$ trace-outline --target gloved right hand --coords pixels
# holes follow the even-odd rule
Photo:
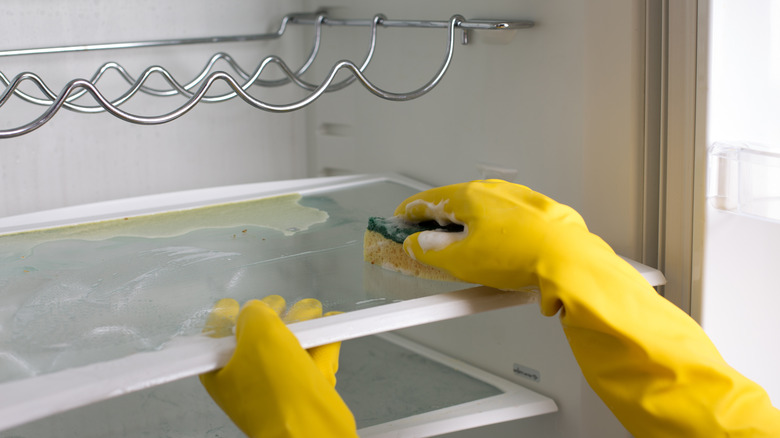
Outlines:
[[[462,233],[427,231],[409,236],[404,243],[404,249],[414,258],[423,263],[445,269],[461,280],[507,290],[519,290],[525,287],[538,285],[538,264],[549,235],[571,229],[584,234],[589,232],[581,216],[574,210],[526,187],[497,180],[487,180],[435,188],[410,197],[397,207],[395,213],[411,223],[435,219],[441,225],[455,223],[465,226]]]
[[[525,187],[501,181],[476,181],[424,191],[404,201],[395,212],[409,221],[436,220],[443,224],[452,222],[464,225],[464,232],[454,234],[437,231],[428,231],[409,236],[404,243],[405,250],[419,261],[445,270],[464,281],[512,290],[538,285],[542,314],[550,316],[560,311],[560,320],[572,350],[588,383],[623,424],[634,436],[652,438],[780,437],[780,411],[773,407],[764,389],[741,375],[725,362],[699,325],[686,314],[658,294],[638,272],[618,256],[603,240],[589,232],[580,216],[573,210]]]

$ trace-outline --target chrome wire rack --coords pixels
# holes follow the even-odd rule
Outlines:
[[[476,30],[503,31],[534,27],[533,21],[467,20],[458,14],[445,21],[390,20],[380,14],[368,20],[348,19],[333,19],[322,13],[293,13],[282,18],[278,31],[263,34],[241,35],[64,46],[0,51],[0,57],[166,46],[268,40],[282,37],[289,25],[310,25],[314,27],[314,40],[308,57],[298,69],[291,69],[279,56],[266,56],[251,73],[238,65],[230,55],[221,52],[213,55],[195,78],[184,84],[176,80],[170,72],[161,66],[149,66],[139,77],[133,77],[120,63],[108,62],[102,65],[90,79],[72,79],[58,95],[35,73],[23,72],[10,79],[0,70],[0,79],[5,87],[0,97],[0,109],[14,95],[29,103],[48,107],[41,115],[31,122],[15,128],[0,130],[0,138],[17,137],[34,131],[49,121],[61,108],[80,113],[92,113],[107,112],[127,122],[148,125],[167,123],[182,116],[201,102],[212,103],[224,101],[238,97],[255,108],[271,112],[290,112],[306,107],[325,93],[340,90],[357,81],[373,94],[383,99],[394,101],[408,101],[422,96],[437,86],[450,66],[455,46],[456,30],[463,31],[462,43],[467,45],[469,32]],[[427,28],[447,29],[445,57],[439,69],[427,83],[412,91],[401,93],[390,92],[378,87],[363,74],[374,56],[378,27]],[[301,77],[313,64],[320,49],[324,26],[362,26],[370,28],[370,44],[364,59],[360,64],[347,60],[339,61],[332,66],[322,83],[314,84],[306,81]],[[155,96],[184,96],[187,100],[175,110],[159,115],[141,115],[128,112],[119,108],[139,93]],[[302,99],[284,104],[272,104],[256,98],[248,92],[252,86],[277,87],[291,83],[309,92]],[[129,88],[117,98],[110,100],[99,90],[98,83],[109,71],[115,71],[129,84]],[[261,78],[262,74],[270,64],[278,65],[286,78],[271,80]],[[218,81],[224,81],[232,91],[218,95],[208,95],[209,89]],[[154,76],[159,76],[171,87],[166,89],[154,88],[145,84]],[[31,81],[43,95],[37,97],[21,90],[20,84]],[[235,74],[213,70],[219,61],[227,62]],[[98,105],[77,103],[87,94],[91,96]],[[351,75],[338,82],[334,82],[337,75],[343,69]]]

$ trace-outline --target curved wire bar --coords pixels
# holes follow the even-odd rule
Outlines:
[[[373,58],[375,52],[377,37],[377,27],[387,18],[382,14],[377,14],[373,19],[370,28],[370,42],[368,51],[364,60],[359,69],[362,73]],[[329,92],[340,90],[353,83],[357,79],[355,76],[351,76],[338,83],[330,85],[327,90]],[[296,82],[296,84],[309,91],[315,90],[318,86],[301,80]],[[295,76],[300,79],[300,75]]]
[[[259,78],[264,68],[271,63],[278,64],[283,70],[287,76],[286,82],[292,82],[305,90],[314,92],[321,86],[304,81],[301,77],[301,72],[292,72],[280,58],[275,56],[267,56],[260,64],[251,77],[245,77],[246,81],[240,88],[246,91],[251,86],[260,82]],[[375,52],[377,35],[377,27],[385,18],[383,15],[379,14],[374,17],[371,26],[371,35],[369,49],[359,71],[363,72],[373,58]],[[358,78],[351,76],[337,83],[330,83],[324,91],[329,92],[336,91],[344,88],[354,82]],[[239,94],[235,92],[230,92],[220,96],[206,97],[202,99],[203,102],[212,103],[219,102],[231,99]],[[325,16],[321,14],[319,23],[324,22]]]
[[[182,88],[187,91],[192,89],[204,80],[214,67],[217,61],[224,59],[242,79],[247,79],[251,76],[246,72],[228,55],[224,53],[218,53],[211,58],[207,64],[196,77]],[[326,17],[320,12],[314,22],[315,33],[311,51],[303,65],[296,71],[295,76],[302,76],[313,63],[319,51],[321,43],[322,25]],[[102,65],[89,81],[96,85],[100,79],[107,71],[114,70],[131,86],[138,81],[130,75],[123,66],[115,62],[109,62]],[[87,93],[87,89],[82,89],[68,97],[64,106],[70,110],[85,113],[94,113],[106,111],[102,106],[85,106],[70,104]],[[43,99],[35,97],[16,89],[14,93],[25,101],[42,106],[51,106],[57,96],[44,84],[38,84],[43,86],[42,90],[50,99]],[[172,88],[165,90],[160,90],[142,84],[141,88],[133,87],[135,92],[140,91],[150,95],[161,96],[169,96],[181,94],[181,88]],[[288,25],[298,15],[294,14],[283,17],[278,30],[271,34],[264,34],[264,39],[282,37]],[[263,80],[255,77],[254,85],[273,87],[284,85],[291,82],[289,76],[278,80]],[[233,98],[235,94],[203,99],[207,102],[217,102]],[[10,86],[10,81],[0,70],[0,79],[6,86]],[[130,97],[126,94],[111,103],[119,105]]]
[[[394,93],[388,92],[377,87],[365,78],[361,72],[353,72],[357,78],[370,92],[379,97],[387,100],[396,101],[403,101],[415,99],[427,93],[435,87],[441,80],[448,69],[451,63],[454,51],[455,39],[455,28],[459,26],[465,19],[459,15],[455,15],[449,21],[447,29],[448,33],[448,40],[445,58],[439,70],[429,82],[416,90],[405,93]]]
[[[308,86],[279,57],[271,56],[264,59],[251,77],[242,84],[229,74],[220,71],[208,74],[196,92],[192,93],[174,79],[167,70],[156,66],[148,68],[144,73],[123,96],[113,101],[106,98],[92,82],[82,79],[71,80],[59,95],[54,95],[37,75],[30,73],[24,73],[17,75],[0,96],[0,108],[6,103],[12,94],[16,93],[21,83],[25,81],[32,81],[45,94],[49,95],[53,100],[48,109],[35,120],[23,126],[6,130],[0,130],[0,138],[9,138],[19,136],[33,131],[44,125],[62,108],[73,104],[69,101],[78,89],[88,93],[98,102],[100,107],[116,117],[131,123],[149,125],[167,123],[184,115],[200,102],[209,99],[206,94],[215,82],[219,80],[223,81],[233,90],[232,94],[236,95],[253,107],[270,112],[288,112],[300,109],[314,102],[332,86],[336,76],[342,70],[347,70],[371,93],[383,99],[394,101],[403,101],[417,98],[429,92],[439,83],[451,64],[454,48],[455,30],[465,19],[458,14],[448,21],[448,39],[445,59],[437,72],[426,84],[415,90],[403,93],[390,92],[378,87],[366,78],[362,71],[367,62],[360,67],[350,61],[340,61],[333,66],[324,81],[313,89],[311,93],[300,100],[286,104],[272,104],[259,100],[247,93],[246,89],[253,84],[268,64],[275,63],[280,67],[290,80],[301,86]],[[185,103],[171,112],[156,116],[139,116],[120,109],[119,105],[125,102],[141,89],[152,74],[160,74],[176,92],[189,98]],[[376,24],[380,23],[382,18],[377,16],[372,27],[372,33],[376,32]],[[369,61],[373,53],[373,45],[367,57]]]
[[[121,105],[139,91],[156,96],[169,96],[181,94],[188,98],[193,96],[189,91],[205,79],[220,59],[224,59],[242,79],[247,81],[241,87],[245,90],[253,85],[272,87],[284,85],[291,82],[309,91],[317,90],[318,85],[303,81],[300,77],[305,73],[312,64],[320,49],[322,24],[326,18],[324,14],[319,14],[315,22],[315,37],[310,54],[305,62],[291,77],[271,81],[259,79],[259,74],[263,69],[256,70],[256,74],[250,75],[227,54],[219,53],[213,56],[199,74],[191,81],[185,85],[178,85],[166,90],[156,89],[142,84],[155,71],[169,78],[171,74],[163,68],[156,66],[146,70],[139,79],[134,78],[119,64],[115,62],[105,63],[89,81],[95,85],[107,71],[114,70],[133,87],[111,103],[116,106]],[[88,93],[85,88],[68,96],[63,106],[67,109],[83,113],[95,113],[107,111],[103,106],[84,106],[71,103]],[[16,89],[14,94],[29,102],[44,106],[52,105],[57,96],[42,82],[39,87],[50,99],[43,99],[32,96]],[[369,50],[359,71],[364,71],[375,54],[377,26],[386,18],[379,14],[372,20]],[[234,98],[237,94],[232,92],[218,96],[204,97],[202,101],[208,103],[220,102]],[[325,91],[331,92],[345,88],[356,80],[353,75],[340,82],[333,84]],[[291,16],[286,16],[277,34],[281,36]],[[268,61],[278,63],[278,58],[270,57],[260,65],[266,66]],[[10,81],[0,71],[0,78],[6,85],[10,85]]]
[[[325,14],[321,13],[316,16],[314,27],[314,41],[309,55],[304,63],[295,74],[295,76],[301,76],[310,68],[319,52],[322,36],[322,30],[323,24],[326,18]],[[276,80],[258,80],[254,83],[259,86],[270,87],[275,87],[285,85],[292,81],[288,78],[283,78]],[[239,68],[236,69],[240,74],[243,73],[243,78],[248,79],[249,75]],[[293,19],[293,16],[285,16],[285,25]]]

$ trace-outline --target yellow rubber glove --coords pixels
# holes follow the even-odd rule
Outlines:
[[[617,255],[603,240],[589,232],[580,216],[573,210],[525,187],[501,181],[478,181],[433,189],[408,198],[395,211],[411,221],[436,219],[442,223],[453,222],[464,225],[463,234],[446,236],[432,231],[409,236],[403,244],[407,252],[421,262],[444,269],[465,281],[510,290],[538,287],[541,293],[541,312],[550,317],[560,310],[560,319],[570,345],[587,381],[627,429],[636,437],[780,437],[780,410],[776,409],[763,389],[737,372],[726,363],[699,325],[686,314],[659,295],[639,273]]]
[[[322,317],[321,302],[313,299],[301,300],[284,313],[287,304],[281,296],[271,296],[260,300],[250,300],[239,310],[239,304],[233,299],[221,299],[213,308],[203,332],[215,337],[231,336],[234,324],[237,345],[233,356],[222,369],[199,376],[201,382],[213,399],[240,429],[250,437],[276,438],[287,437],[357,437],[354,417],[334,388],[340,343],[304,350],[284,323]]]

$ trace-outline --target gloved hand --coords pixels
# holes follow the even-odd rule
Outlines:
[[[482,284],[504,290],[517,290],[538,284],[536,267],[547,236],[564,228],[571,228],[587,233],[587,227],[578,213],[572,209],[523,186],[511,184],[498,180],[490,180],[436,188],[411,196],[397,207],[394,215],[401,215],[409,222],[419,222],[434,219],[441,225],[453,223],[465,226],[462,233],[427,231],[409,236],[404,243],[405,250],[418,261],[444,269],[463,281]]]
[[[410,221],[438,220],[442,223],[454,222],[464,225],[464,233],[452,235],[429,231],[409,236],[404,243],[405,250],[419,261],[448,271],[464,281],[512,290],[533,286],[540,289],[542,314],[550,316],[560,311],[560,320],[570,345],[587,381],[627,429],[636,437],[780,437],[780,411],[773,407],[765,391],[727,365],[699,325],[686,314],[660,296],[638,272],[614,253],[604,241],[589,232],[580,216],[571,209],[525,187],[501,181],[478,181],[433,189],[413,196],[402,203],[395,212]]]
[[[357,437],[354,416],[334,389],[340,343],[336,343],[304,350],[284,323],[322,317],[322,305],[315,299],[300,300],[284,315],[286,304],[281,296],[271,296],[260,300],[250,300],[239,310],[238,302],[231,299],[222,299],[214,306],[203,331],[215,337],[231,336],[234,324],[237,345],[233,356],[222,369],[199,376],[201,382],[213,399],[240,429],[250,437],[326,437]]]

